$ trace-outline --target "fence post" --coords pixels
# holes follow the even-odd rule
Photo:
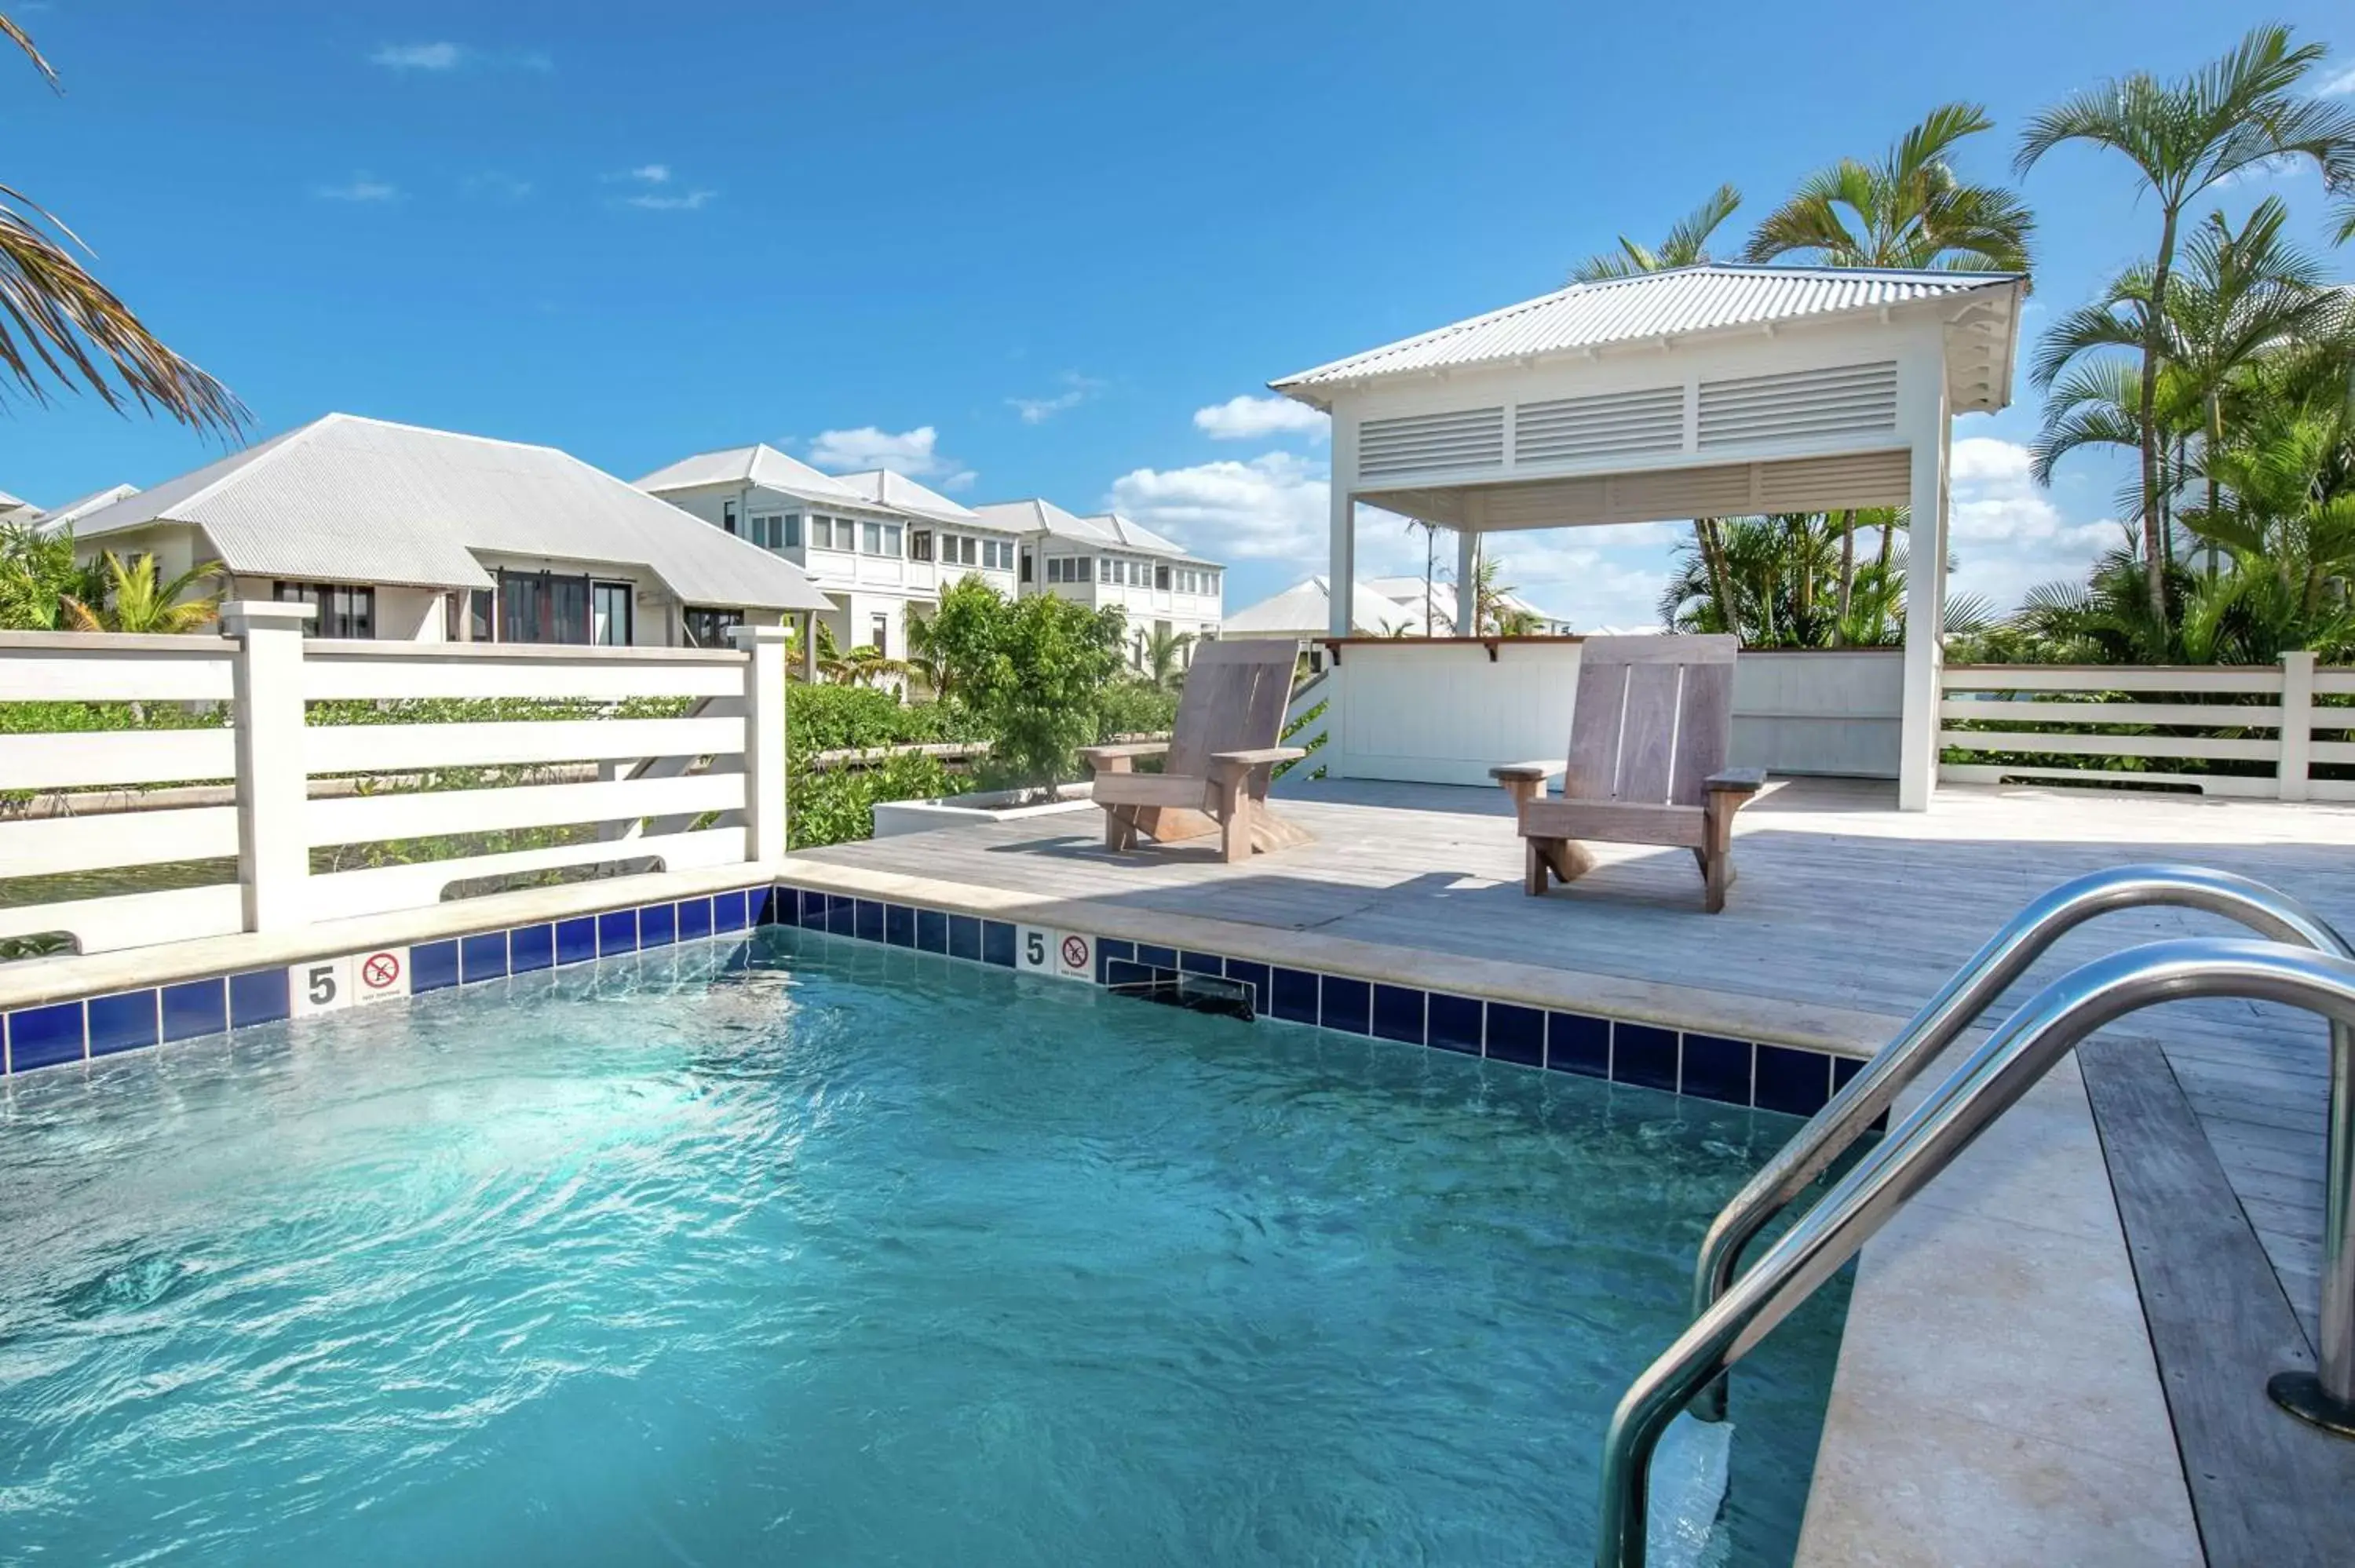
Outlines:
[[[2279,737],[2280,754],[2277,773],[2279,799],[2287,801],[2303,801],[2307,799],[2313,715],[2313,699],[2317,656],[2312,651],[2286,652],[2282,657],[2283,677]]]
[[[748,656],[744,671],[746,858],[754,863],[768,864],[783,861],[788,845],[786,792],[786,629],[781,624],[737,626],[730,633]]]
[[[305,821],[307,779],[304,758],[303,633],[316,610],[308,604],[237,600],[220,607],[222,631],[239,643],[232,662],[237,810],[243,929],[255,932],[283,929],[305,924],[309,847]]]

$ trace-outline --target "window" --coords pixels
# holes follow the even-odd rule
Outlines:
[[[882,613],[876,613],[871,618],[871,644],[879,655],[889,656],[889,617]]]
[[[830,549],[834,547],[831,518],[821,514],[814,514],[810,519],[810,543],[812,547]]]
[[[786,514],[783,520],[783,542],[785,548],[799,548],[803,542],[803,518],[798,514]]]
[[[1025,548],[1020,555],[1019,582],[1028,583],[1033,581],[1034,559],[1033,552]]]
[[[870,521],[863,524],[861,544],[863,553],[872,556],[883,555],[883,524]]]
[[[1103,584],[1111,584],[1117,580],[1115,574],[1116,563],[1109,558],[1101,557],[1097,558],[1097,580]]]
[[[902,554],[902,525],[896,524],[885,524],[883,527],[883,554],[898,559]]]
[[[630,646],[634,641],[634,592],[632,585],[626,582],[599,581],[592,583],[591,590],[591,642],[603,646]]]
[[[1154,587],[1157,589],[1166,590],[1171,588],[1171,568],[1166,565],[1156,564],[1154,568]]]
[[[590,580],[587,577],[559,577],[552,573],[499,572],[499,641],[506,642],[585,645],[591,641]]]
[[[724,648],[732,646],[729,630],[743,623],[741,610],[685,606],[681,611],[682,630],[687,645],[700,648]]]
[[[731,535],[740,534],[737,505],[736,501],[723,501],[722,511],[722,526],[724,531]]]
[[[468,640],[476,642],[492,642],[495,638],[496,618],[496,595],[493,589],[474,589],[470,592],[468,605]]]
[[[908,536],[908,556],[911,561],[929,562],[933,559],[933,536],[931,530],[911,530]]]
[[[1014,571],[1016,547],[1012,541],[985,540],[983,544],[985,567],[1003,571]]]
[[[364,640],[375,637],[374,590],[370,586],[278,581],[273,595],[281,602],[311,604],[318,612],[304,634],[325,639]]]

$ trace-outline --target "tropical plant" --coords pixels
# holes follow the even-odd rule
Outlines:
[[[2035,220],[2015,193],[1999,186],[1967,183],[1953,168],[1953,152],[1966,138],[1992,129],[1993,122],[1978,104],[1953,103],[1939,107],[1904,134],[1874,164],[1846,158],[1805,178],[1791,197],[1767,216],[1747,245],[1744,259],[1757,263],[1796,257],[1830,266],[1978,271],[2028,271]],[[1855,589],[1857,512],[1849,509],[1837,519],[1839,545],[1834,622],[1835,641],[1849,613]]]
[[[61,600],[64,622],[72,630],[164,634],[193,632],[215,624],[221,599],[218,589],[188,597],[201,586],[216,581],[224,568],[218,560],[200,562],[169,580],[161,580],[157,559],[152,553],[134,554],[128,561],[108,549],[98,559],[95,584],[102,592],[93,596],[66,595]]]
[[[1185,672],[1185,654],[1197,640],[1192,633],[1175,633],[1167,625],[1156,625],[1144,644],[1143,665],[1149,684],[1167,689],[1179,683]]]
[[[987,775],[1008,784],[1051,789],[1057,781],[1076,772],[1076,749],[1097,737],[1103,692],[1123,671],[1125,615],[1117,606],[1093,611],[1060,596],[1039,595],[1009,601],[980,578],[969,578],[943,594],[932,630],[962,697],[993,739]]]
[[[950,696],[954,677],[934,640],[929,617],[914,613],[911,609],[906,619],[905,633],[908,650],[905,666],[937,698],[944,700]]]
[[[2185,513],[2181,521],[2194,535],[2230,554],[2234,567],[2229,577],[2214,578],[2212,625],[2198,628],[2201,643],[2221,643],[2235,661],[2273,662],[2286,650],[2309,648],[2336,657],[2355,643],[2355,602],[2350,602],[2350,577],[2355,575],[2355,493],[2343,406],[2330,414],[2284,408],[2272,409],[2248,440],[2218,450],[2208,461],[2207,472],[2220,501]],[[2213,659],[2217,653],[2203,647],[2194,652]]]
[[[28,524],[0,523],[0,630],[56,630],[66,623],[65,600],[98,599],[104,593],[103,581],[91,568],[76,564],[73,538],[69,529],[48,532]]]
[[[2076,142],[2117,152],[2131,161],[2159,211],[2160,232],[2146,290],[2136,422],[2140,470],[2139,504],[2145,604],[2158,647],[2169,623],[2161,505],[2166,479],[2158,399],[2169,299],[2180,226],[2189,205],[2220,183],[2264,163],[2287,158],[2313,161],[2335,190],[2355,184],[2355,110],[2297,92],[2305,77],[2327,54],[2319,44],[2293,46],[2289,28],[2270,24],[2251,30],[2232,52],[2186,78],[2164,83],[2140,71],[2077,94],[2033,117],[2020,140],[2014,168],[2023,176],[2057,146]]]
[[[34,402],[47,402],[48,382],[89,389],[119,412],[133,402],[143,409],[160,409],[183,424],[233,439],[241,435],[250,416],[240,402],[220,383],[159,341],[121,300],[94,277],[74,253],[93,254],[65,225],[17,189],[0,184],[0,371]],[[57,73],[20,26],[0,14],[0,36],[19,48],[53,90],[60,88]]]
[[[1878,518],[1883,537],[1878,559],[1858,566],[1846,611],[1817,591],[1834,566],[1846,527],[1823,513],[1717,519],[1726,578],[1735,596],[1729,601],[1717,593],[1716,575],[1701,558],[1698,544],[1680,546],[1657,609],[1661,620],[1678,631],[1735,634],[1749,647],[1882,646],[1902,639],[1905,573],[1903,553],[1891,544],[1897,514],[1863,514],[1870,526]],[[1958,605],[1948,606],[1948,620],[1955,620]]]
[[[1707,247],[1711,235],[1737,209],[1742,198],[1735,185],[1722,184],[1700,206],[1677,222],[1658,247],[1647,247],[1623,234],[1617,239],[1617,249],[1595,254],[1573,267],[1569,280],[1574,283],[1600,281],[1709,262],[1711,259]]]

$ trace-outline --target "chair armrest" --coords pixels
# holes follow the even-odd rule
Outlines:
[[[1079,756],[1092,769],[1101,771],[1107,762],[1124,762],[1139,758],[1166,755],[1170,748],[1170,741],[1113,744],[1079,748]]]
[[[1213,753],[1210,759],[1212,764],[1248,768],[1302,758],[1307,755],[1305,747],[1278,747]]]
[[[1766,781],[1765,768],[1726,768],[1709,777],[1704,782],[1706,791],[1753,793],[1763,788]]]
[[[1564,764],[1541,759],[1538,760],[1495,766],[1488,769],[1489,777],[1502,782],[1516,782],[1542,781],[1550,776],[1561,773],[1566,769]]]

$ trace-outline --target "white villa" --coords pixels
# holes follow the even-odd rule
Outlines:
[[[842,476],[828,475],[763,443],[694,455],[637,480],[637,488],[790,561],[825,595],[829,607],[819,615],[840,647],[872,646],[887,657],[904,657],[910,608],[936,603],[940,589],[968,575],[978,576],[1011,598],[1018,594],[1016,533],[898,473],[883,470]]]
[[[319,418],[175,479],[87,511],[75,524],[79,554],[149,552],[165,577],[218,559],[232,578],[229,599],[309,602],[318,609],[310,636],[409,641],[673,646],[725,644],[728,629],[750,620],[827,610],[831,603],[792,562],[699,524],[623,482],[553,448],[470,436],[336,413]]]
[[[1218,637],[1222,619],[1223,566],[1189,554],[1173,542],[1115,513],[1080,517],[1041,498],[982,505],[978,516],[1018,533],[1021,539],[1020,585],[1022,593],[1048,592],[1096,608],[1115,604],[1126,611],[1132,636],[1132,659],[1141,664],[1151,638],[1163,631],[1200,641]]]

